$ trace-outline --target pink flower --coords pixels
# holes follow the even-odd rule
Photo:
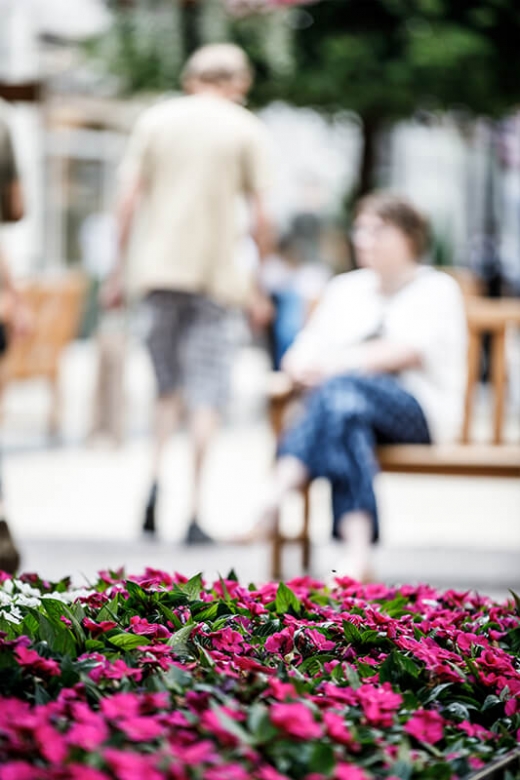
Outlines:
[[[101,700],[100,705],[101,710],[106,718],[113,719],[138,716],[139,710],[139,700],[136,694],[132,693],[117,693]]]
[[[160,624],[151,624],[145,619],[143,619],[136,615],[135,615],[130,618],[130,627],[135,634],[155,637],[156,638],[166,638],[170,637],[171,633],[166,627]]]
[[[15,651],[20,666],[26,667],[35,673],[39,672],[51,676],[61,676],[61,670],[58,663],[51,659],[42,658],[36,651],[28,649],[22,646],[18,646]]]
[[[229,764],[230,763],[212,768],[208,768],[204,770],[204,780],[250,780],[250,772],[238,764]]]
[[[59,733],[47,722],[42,722],[36,728],[34,734],[37,743],[41,753],[49,763],[59,765],[64,763],[68,753],[68,746],[63,736]]]
[[[305,740],[319,738],[322,734],[322,727],[314,719],[312,712],[304,705],[300,703],[274,703],[270,709],[270,719],[273,724],[293,737]]]
[[[384,683],[378,687],[368,684],[364,684],[356,691],[368,722],[372,724],[387,727],[392,725],[394,713],[402,703],[402,696],[393,692],[389,683]]]
[[[108,775],[98,769],[80,764],[75,763],[67,765],[68,778],[71,780],[110,780]]]
[[[271,679],[270,678],[268,686],[272,696],[279,701],[285,700],[288,698],[297,698],[297,693],[293,683],[284,683],[276,677]]]
[[[284,656],[291,652],[294,648],[294,643],[293,639],[295,631],[294,626],[289,626],[281,631],[273,634],[267,638],[264,647],[270,653],[279,653]]]
[[[472,724],[468,721],[464,721],[458,724],[458,728],[462,730],[471,737],[475,737],[479,739],[479,740],[483,740],[496,737],[496,735],[488,730],[482,726],[478,724]]]
[[[326,651],[330,650],[334,650],[336,646],[335,642],[327,639],[320,631],[313,629],[306,629],[305,634],[313,643],[318,650]]]
[[[165,730],[163,726],[156,720],[152,717],[133,717],[124,720],[119,723],[119,727],[129,739],[136,742],[156,739],[164,734]]]
[[[340,763],[335,767],[334,780],[368,780],[367,774],[361,769],[353,765],[345,763]]]
[[[262,767],[261,767],[256,770],[256,777],[260,780],[288,780],[287,776],[281,774],[273,767],[267,765]]]
[[[88,618],[84,618],[82,622],[83,626],[91,633],[94,638],[112,629],[117,627],[117,623],[113,621],[102,621],[98,623]]]
[[[226,728],[225,722],[223,723],[219,717],[218,712],[220,711],[227,717],[235,720],[239,720],[243,719],[241,715],[227,707],[223,706],[216,711],[208,709],[202,713],[200,722],[204,729],[217,736],[220,742],[227,746],[234,747],[238,742],[237,737]]]
[[[43,775],[32,765],[24,761],[13,761],[0,767],[0,780],[39,780]]]
[[[230,628],[225,628],[211,634],[213,646],[220,651],[239,654],[243,652],[244,637],[238,632]]]
[[[102,719],[99,717],[96,721],[88,722],[78,722],[73,724],[66,737],[69,744],[79,747],[88,752],[95,750],[101,746],[108,738],[109,734],[108,728]]]
[[[171,744],[171,750],[174,756],[189,766],[198,766],[204,763],[214,762],[216,758],[215,744],[208,739],[199,741],[194,744],[186,746],[182,746],[176,741]]]
[[[104,750],[104,758],[114,773],[118,780],[156,780],[164,780],[164,776],[162,772],[158,771],[155,765],[155,756],[144,755],[130,751],[122,751],[111,748]]]
[[[354,739],[344,722],[343,718],[336,713],[326,711],[323,715],[323,720],[326,726],[328,736],[334,741],[346,746],[351,750],[355,750],[359,749],[359,745]]]
[[[404,728],[407,733],[419,741],[428,744],[434,744],[442,739],[444,734],[443,730],[444,720],[441,715],[434,711],[418,710],[406,724]]]

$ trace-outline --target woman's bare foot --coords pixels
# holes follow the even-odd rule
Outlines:
[[[346,577],[362,584],[368,584],[374,581],[374,573],[371,558],[370,556],[365,556],[359,557],[351,554],[343,556],[332,571],[329,580],[329,585],[334,586],[336,580]]]
[[[233,536],[229,541],[233,544],[238,544],[245,545],[268,541],[272,539],[277,529],[279,520],[279,509],[271,507],[263,510],[260,517],[250,530],[244,533]]]

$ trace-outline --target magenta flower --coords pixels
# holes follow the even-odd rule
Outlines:
[[[110,780],[109,775],[95,768],[86,765],[75,763],[67,765],[68,778],[71,780]]]
[[[342,717],[336,713],[328,711],[323,712],[323,720],[325,724],[328,736],[334,741],[346,746],[351,751],[356,751],[360,749],[360,747],[348,729]]]
[[[34,733],[35,739],[42,755],[49,763],[59,765],[63,764],[67,757],[69,748],[63,735],[56,731],[49,723],[42,720],[35,728]]]
[[[368,722],[376,726],[388,727],[392,725],[394,714],[402,703],[402,696],[393,692],[389,683],[383,683],[383,685],[378,687],[368,684],[362,685],[356,692]]]
[[[61,676],[61,671],[59,664],[55,660],[42,658],[36,651],[28,649],[22,646],[18,646],[15,651],[16,656],[19,664],[34,673],[40,673],[51,676]]]
[[[109,697],[101,699],[100,706],[102,712],[106,718],[113,720],[120,718],[134,717],[138,715],[140,706],[138,696],[134,693],[116,693]]]
[[[88,618],[84,618],[82,622],[83,626],[91,633],[94,638],[112,629],[117,627],[117,623],[113,621],[102,621],[98,623]]]
[[[218,650],[233,654],[235,653],[240,654],[243,650],[244,638],[239,632],[229,628],[225,628],[211,634],[213,646]]]
[[[120,730],[124,732],[129,739],[135,742],[151,740],[161,737],[165,732],[164,726],[151,716],[147,717],[135,717],[124,719],[118,724]]]
[[[156,767],[156,760],[154,755],[149,756],[130,751],[122,751],[111,748],[107,748],[103,754],[106,761],[118,780],[164,780],[164,775]]]
[[[109,733],[107,726],[100,717],[95,721],[74,723],[66,736],[67,742],[71,745],[79,747],[88,752],[94,751],[102,745],[108,739]]]
[[[294,648],[294,639],[295,629],[293,626],[289,626],[280,632],[275,633],[268,637],[265,643],[265,649],[271,653],[279,653],[284,656],[290,653]]]
[[[368,775],[361,769],[353,765],[345,763],[339,763],[336,767],[334,775],[334,780],[368,780]]]
[[[228,763],[221,766],[205,769],[204,774],[204,780],[250,780],[250,772],[238,764],[232,764]]]
[[[25,761],[16,760],[2,766],[0,766],[0,780],[39,780],[43,778],[43,772],[39,771],[31,764]]]
[[[442,739],[444,735],[444,720],[441,715],[434,711],[422,710],[418,710],[406,724],[404,728],[407,733],[419,741],[428,744],[434,744]]]
[[[322,734],[322,726],[314,720],[313,714],[304,704],[298,703],[274,703],[270,709],[270,716],[271,722],[281,730],[293,737],[304,740],[319,738]]]
[[[336,649],[336,644],[333,640],[328,640],[319,630],[311,629],[306,629],[305,634],[313,643],[318,650],[327,651]]]
[[[149,636],[156,638],[168,638],[171,636],[171,632],[164,626],[160,624],[151,624],[145,619],[143,619],[136,615],[130,618],[130,628],[135,634]]]

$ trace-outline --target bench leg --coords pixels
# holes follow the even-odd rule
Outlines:
[[[284,540],[281,535],[279,527],[278,526],[272,538],[271,559],[271,578],[274,580],[280,580],[282,577],[282,561]]]
[[[311,557],[311,545],[309,533],[310,511],[310,483],[302,490],[303,504],[303,523],[301,540],[300,540],[302,551],[302,568],[304,573],[308,573],[310,569]]]

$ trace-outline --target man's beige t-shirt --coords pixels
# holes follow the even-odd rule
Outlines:
[[[264,127],[258,119],[243,107],[214,96],[198,95],[171,99],[155,106],[144,113],[132,134],[122,169],[123,186],[139,178],[144,187],[137,217],[138,227],[131,253],[131,279],[141,292],[156,290],[179,290],[204,294],[223,304],[244,306],[251,292],[252,280],[251,269],[240,259],[240,244],[247,232],[247,222],[240,218],[240,204],[248,196],[262,192],[269,182],[269,148]]]

